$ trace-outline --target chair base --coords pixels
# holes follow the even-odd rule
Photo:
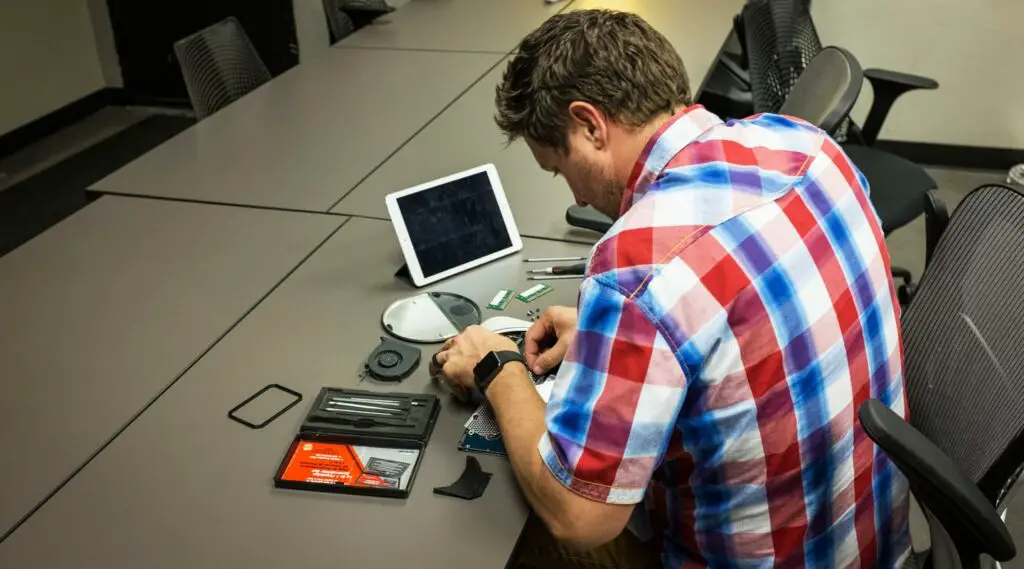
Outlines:
[[[918,285],[913,280],[911,272],[905,268],[894,266],[891,269],[891,273],[894,279],[902,279],[902,283],[897,285],[897,298],[901,308],[906,308],[916,291]]]

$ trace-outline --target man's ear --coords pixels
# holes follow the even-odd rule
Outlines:
[[[589,103],[580,101],[575,101],[569,104],[569,114],[573,122],[574,127],[580,129],[586,138],[599,150],[604,149],[608,142],[608,122],[602,112],[595,106]]]

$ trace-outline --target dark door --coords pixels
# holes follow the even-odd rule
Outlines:
[[[188,104],[188,96],[173,50],[174,42],[230,16],[238,19],[266,65],[275,76],[298,63],[298,50],[291,0],[180,0],[157,2],[133,0],[107,0],[126,94],[130,102],[152,104]]]

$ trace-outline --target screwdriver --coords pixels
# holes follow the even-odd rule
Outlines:
[[[579,264],[555,266],[542,269],[536,269],[528,270],[527,274],[563,275],[582,275],[585,273],[586,265],[585,263],[577,263]]]

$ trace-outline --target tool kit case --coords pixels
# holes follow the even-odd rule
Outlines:
[[[277,470],[274,480],[275,486],[280,488],[404,498],[409,494],[440,409],[438,397],[429,394],[389,393],[337,388],[322,388]]]

